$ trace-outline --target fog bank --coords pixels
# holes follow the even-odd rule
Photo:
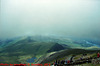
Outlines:
[[[0,6],[0,25],[0,38],[8,38],[20,36],[27,35],[47,35],[52,34],[59,35],[72,36],[81,37],[96,38],[100,39],[100,0],[0,0],[1,1]]]

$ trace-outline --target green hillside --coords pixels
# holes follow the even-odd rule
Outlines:
[[[74,43],[74,41],[70,39],[66,38],[57,38],[49,37],[37,36],[33,36],[31,37],[20,37],[15,39],[9,40],[3,43],[2,43],[0,50],[0,63],[14,63],[12,64],[17,63],[40,63],[40,62],[43,63],[50,62],[56,59],[64,57],[68,55],[75,54],[81,54],[85,52],[93,52],[89,50],[82,50],[85,49],[100,49],[100,48],[96,46],[84,47],[80,44]],[[35,58],[34,62],[33,61],[31,62],[27,62],[28,59],[31,59],[35,57],[36,59]],[[47,60],[44,60],[44,58],[47,58]]]
[[[39,57],[37,56],[41,56],[44,55],[49,52],[52,52],[61,50],[65,49],[63,46],[57,43],[51,42],[39,42],[32,40],[28,38],[26,38],[24,39],[19,41],[15,43],[5,47],[0,51],[0,59],[1,59],[5,61],[0,61],[1,64],[1,62],[4,63],[27,63],[26,60],[33,57],[37,57],[38,60]]]

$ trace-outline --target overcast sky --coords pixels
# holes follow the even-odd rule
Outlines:
[[[0,38],[6,38],[19,36],[28,35],[46,35],[53,34],[60,35],[64,35],[69,36],[67,35],[75,36],[79,37],[79,36],[83,37],[96,38],[100,38],[100,0],[0,0],[0,18]]]

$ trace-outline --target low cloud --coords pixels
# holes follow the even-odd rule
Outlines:
[[[0,28],[0,38],[8,38],[20,36],[27,35],[39,35],[52,34],[61,35],[81,37],[96,38],[100,39],[100,7],[99,9],[100,4],[100,0],[1,0],[1,6],[0,10],[1,15]]]

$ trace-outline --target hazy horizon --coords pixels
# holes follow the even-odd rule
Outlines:
[[[0,18],[0,38],[8,38],[20,36],[29,35],[52,35],[50,34],[59,35],[72,36],[81,37],[96,38],[100,39],[100,0],[0,0]]]

